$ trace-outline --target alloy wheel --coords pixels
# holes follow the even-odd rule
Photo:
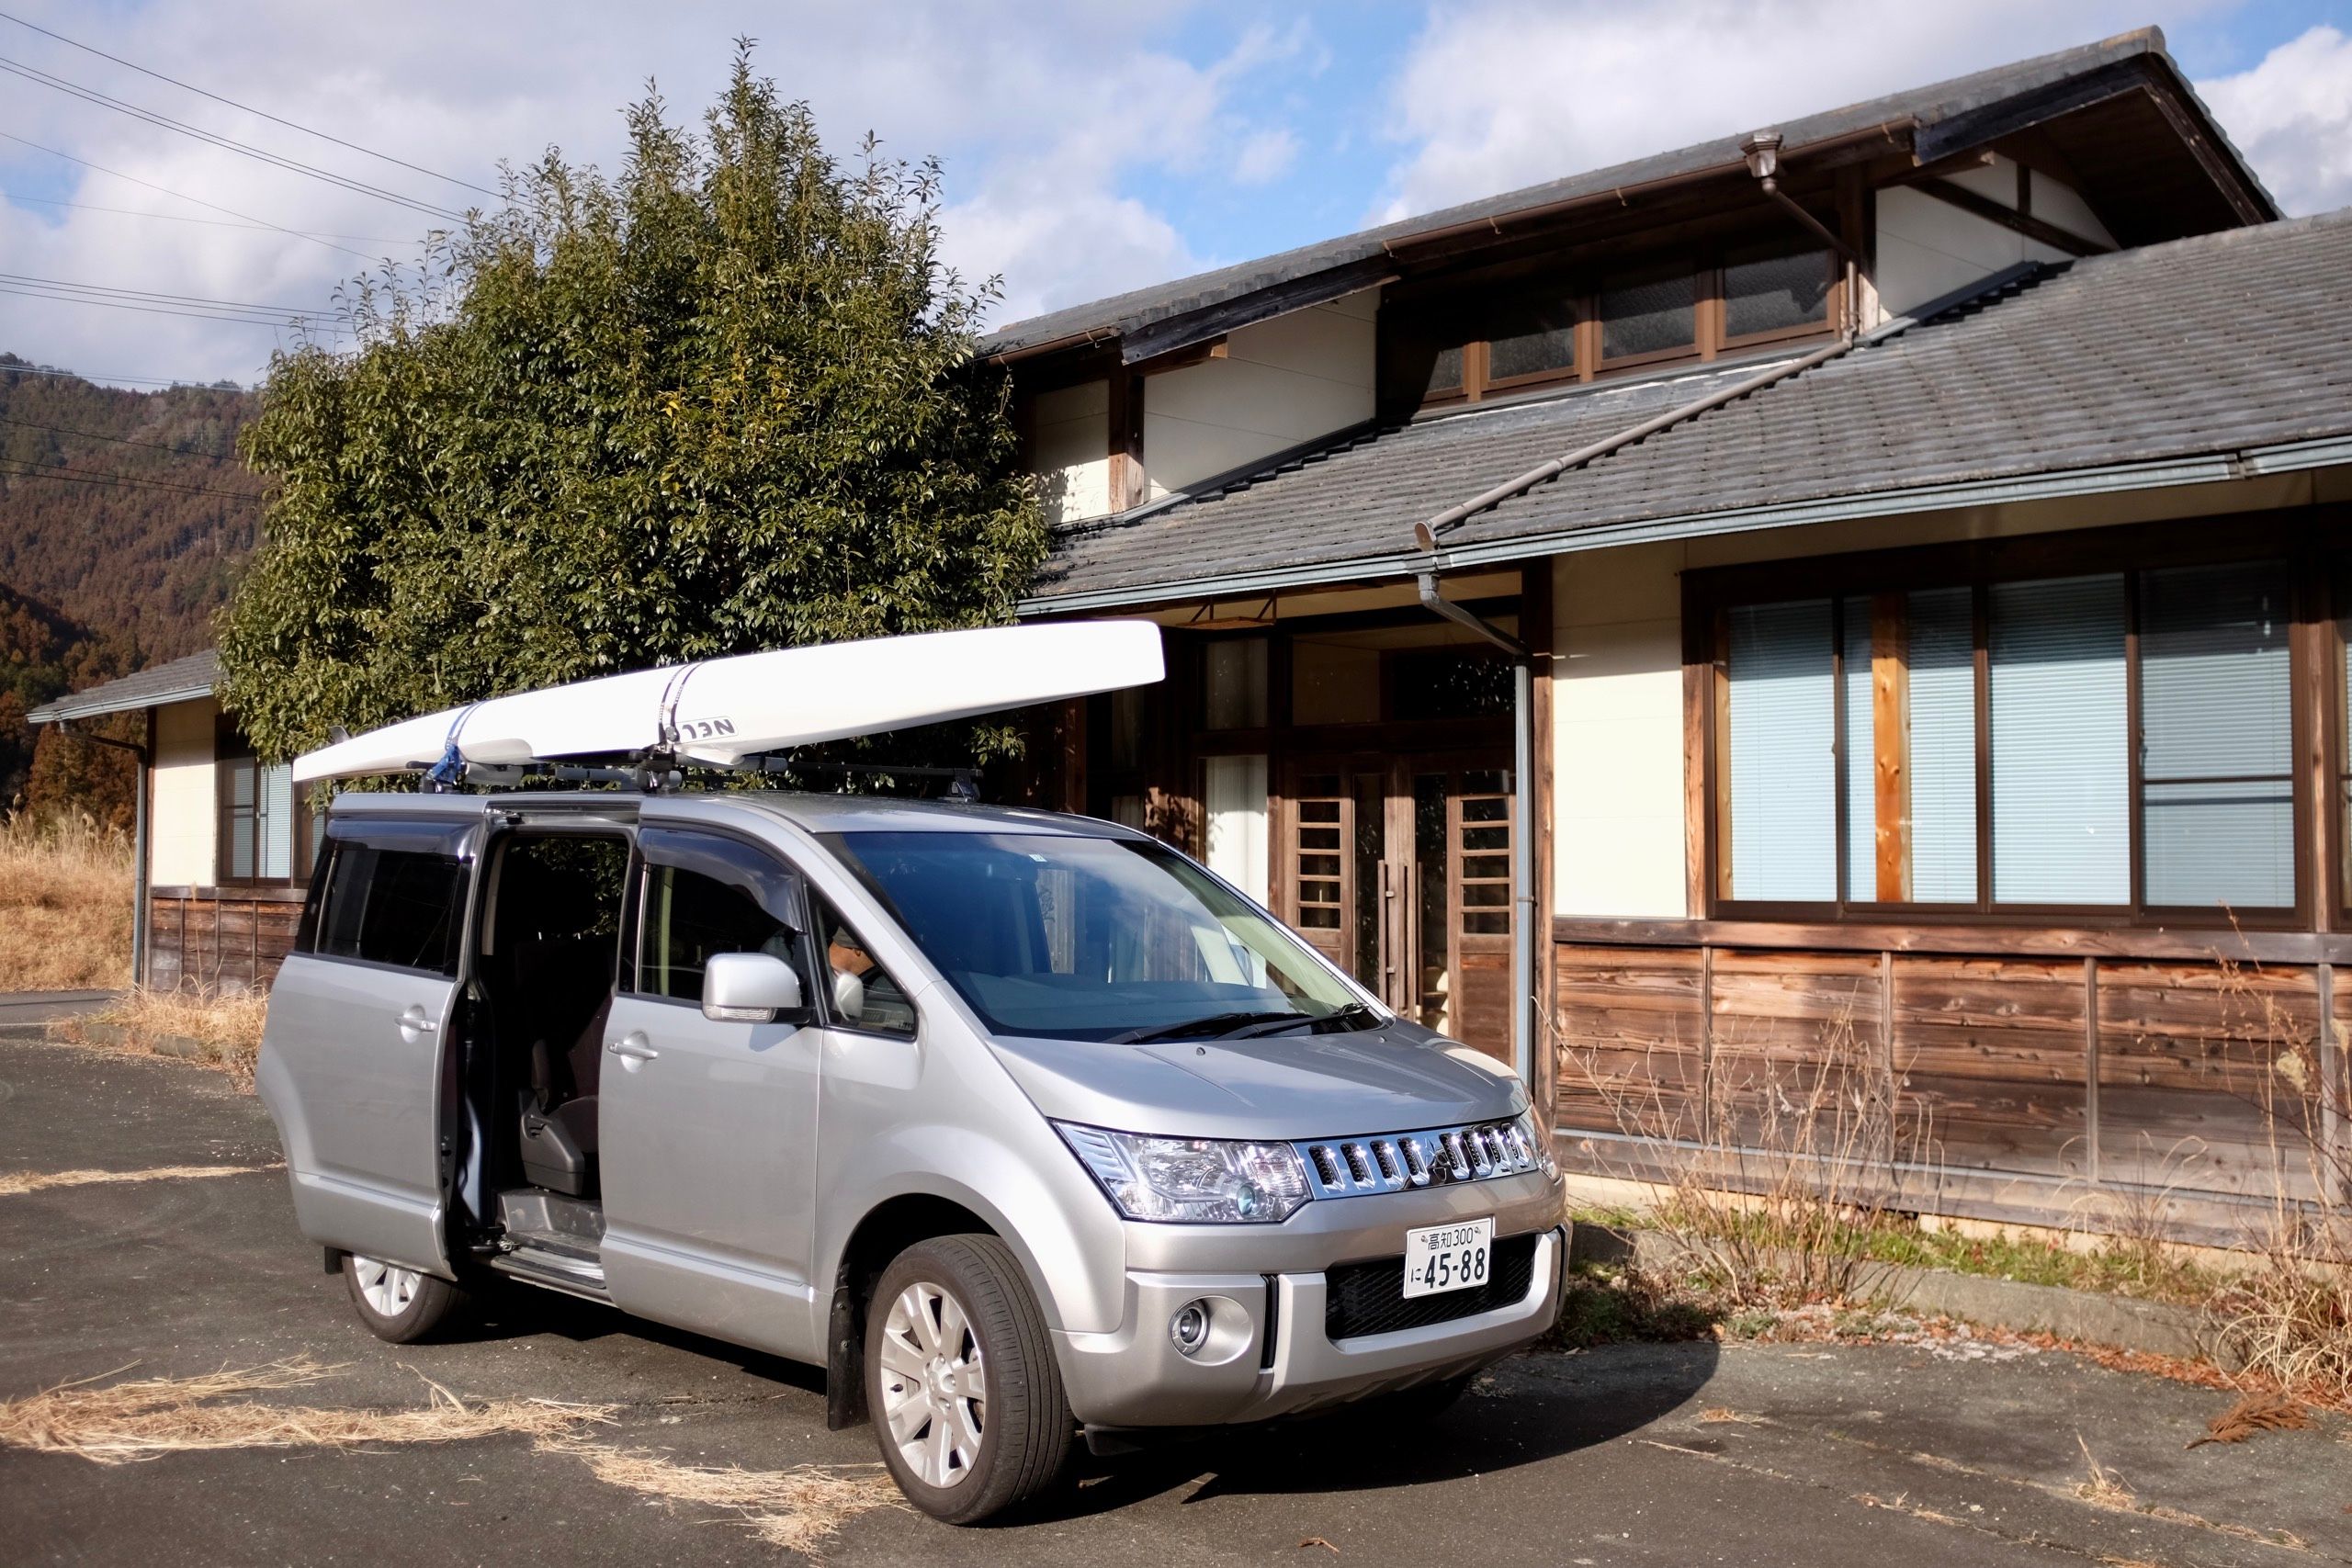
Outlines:
[[[919,1280],[902,1291],[888,1310],[878,1354],[883,1415],[890,1438],[909,1469],[926,1485],[947,1489],[968,1478],[978,1459],[985,1435],[987,1396],[981,1348],[962,1304],[945,1288]]]
[[[350,1259],[361,1296],[371,1310],[387,1318],[396,1317],[408,1309],[424,1280],[417,1270],[356,1255]]]

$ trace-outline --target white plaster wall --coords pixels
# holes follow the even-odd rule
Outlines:
[[[2113,237],[2078,193],[2066,184],[2037,170],[2032,175],[2031,214],[2083,238],[2111,246],[2117,244]]]
[[[156,710],[153,770],[150,807],[150,878],[155,886],[209,886],[216,882],[216,786],[215,758],[217,706],[209,698],[164,705]]]
[[[1893,186],[1877,192],[1875,288],[1885,312],[1894,316],[2023,260],[2064,261],[2068,254],[1917,190]],[[2037,174],[2032,176],[2034,215],[2089,239],[2111,244],[2113,241],[2075,193],[2057,180]],[[1949,175],[1951,182],[2009,208],[2016,206],[2017,167],[2009,160],[1996,157],[1992,164]]]
[[[1371,289],[1232,332],[1225,357],[1148,377],[1144,388],[1144,458],[1150,497],[1157,498],[1322,434],[1370,419],[1375,407],[1377,289]]]
[[[1576,917],[1679,917],[1686,914],[1679,546],[1653,545],[1564,556],[1555,560],[1555,651],[1553,685],[1555,804],[1554,881],[1555,914]]]
[[[1103,516],[1109,510],[1109,382],[1097,380],[1038,394],[1033,409],[1033,470],[1048,480],[1046,515],[1049,523]],[[1052,481],[1058,479],[1062,486],[1057,500],[1054,494]]]

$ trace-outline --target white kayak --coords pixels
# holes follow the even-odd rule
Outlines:
[[[1164,675],[1159,627],[1146,621],[1101,621],[950,631],[774,650],[647,670],[500,697],[392,724],[304,754],[292,765],[295,781],[424,771],[442,761],[452,747],[464,762],[492,765],[665,752],[681,761],[722,766],[792,747],[888,731],[1156,682]]]

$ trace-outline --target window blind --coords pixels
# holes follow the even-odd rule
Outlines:
[[[266,878],[283,878],[293,874],[294,795],[290,764],[277,763],[259,768],[258,858],[253,874]]]
[[[2222,567],[2149,570],[2140,577],[2140,653],[2145,899],[2153,906],[2277,908],[2294,904],[2292,737],[2287,574],[2283,563],[2261,562]]]
[[[1727,674],[1730,897],[1744,900],[1827,901],[1836,897],[1836,834],[1835,703],[1831,602],[1826,599],[1738,607],[1730,612]]]
[[[1993,891],[1996,901],[2010,904],[2126,904],[2131,894],[2124,581],[2120,574],[1995,585],[1989,591],[1989,632]]]

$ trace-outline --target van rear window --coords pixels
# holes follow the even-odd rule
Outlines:
[[[346,840],[334,843],[318,921],[315,953],[454,976],[457,970],[466,885],[466,863],[454,855],[387,848]]]

